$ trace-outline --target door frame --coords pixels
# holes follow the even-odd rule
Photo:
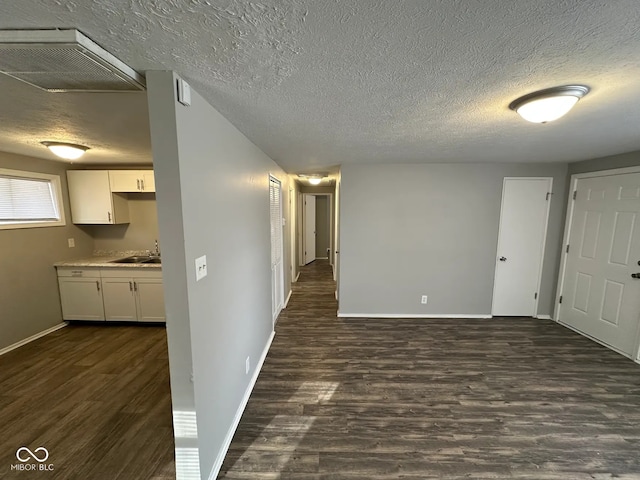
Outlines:
[[[498,262],[498,256],[501,250],[502,219],[504,206],[505,194],[505,188],[507,180],[544,180],[549,182],[549,197],[547,204],[542,241],[540,248],[540,264],[538,273],[537,290],[538,295],[534,300],[533,318],[538,318],[538,310],[544,263],[544,256],[546,249],[546,244],[548,232],[551,202],[553,194],[553,177],[504,177],[501,199],[500,215],[498,229],[498,237],[497,248],[495,257],[494,278],[491,313],[494,317],[494,310],[496,290],[495,285],[497,276]]]
[[[571,326],[562,322],[560,316],[560,305],[559,300],[562,295],[566,273],[567,259],[567,255],[566,246],[570,244],[570,233],[574,215],[574,210],[575,204],[573,195],[577,190],[577,184],[580,179],[637,173],[640,173],[640,166],[635,166],[623,168],[603,170],[591,172],[581,173],[571,175],[567,203],[567,209],[563,239],[559,274],[558,278],[556,295],[554,305],[553,320],[563,326],[572,330],[577,331]],[[632,354],[631,359],[637,363],[640,363],[640,325],[636,335],[635,355]],[[582,332],[577,333],[588,338],[628,358],[628,355],[609,345],[604,343],[598,339]]]
[[[277,277],[276,281],[279,283],[280,291],[277,300],[279,302],[277,307],[272,306],[272,312],[273,316],[272,323],[272,328],[275,329],[275,325],[280,312],[284,309],[285,303],[285,296],[284,289],[285,285],[284,276],[285,252],[285,244],[284,221],[283,212],[284,212],[282,199],[283,193],[282,182],[275,174],[269,174],[269,189],[270,191],[272,181],[278,184],[279,192],[279,213],[281,225],[281,229],[280,233],[281,239],[280,266],[275,273]],[[274,296],[274,289],[278,290],[273,283],[274,279],[272,271],[271,279],[272,281],[272,299]],[[272,243],[270,240],[270,254],[273,247]],[[270,217],[270,228],[271,226],[271,215]],[[269,201],[269,206],[271,206],[270,199]],[[274,267],[272,264],[271,266],[272,270]]]
[[[316,198],[316,206],[317,204],[317,197],[321,196],[324,197],[328,197],[329,226],[329,244],[330,254],[328,258],[329,263],[333,267],[335,261],[334,258],[334,245],[334,224],[333,220],[334,216],[333,208],[333,193],[312,193]],[[316,216],[316,233],[317,231],[317,214]],[[316,244],[317,242],[317,236],[316,238]],[[321,256],[316,258],[322,258]]]

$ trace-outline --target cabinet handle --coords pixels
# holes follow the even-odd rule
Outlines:
[[[96,282],[97,291],[100,292],[100,283],[101,282],[97,281]]]
[[[137,286],[137,282],[133,282],[134,288],[134,289],[137,293],[138,289]]]
[[[130,280],[129,284],[130,288],[130,291],[133,291],[133,284]]]
[[[140,181],[140,179],[137,179],[137,189],[140,190],[141,190]]]
[[[107,212],[108,214],[108,221],[111,222],[111,212]]]
[[[140,181],[141,186],[141,190],[145,191],[144,190],[145,188],[144,185],[144,181],[142,178]]]

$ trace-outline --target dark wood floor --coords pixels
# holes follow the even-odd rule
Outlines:
[[[330,266],[320,263],[304,268],[289,305],[278,320],[277,334],[218,479],[287,479],[308,480],[363,479],[577,479],[640,479],[640,366],[552,322],[529,319],[459,320],[337,319]]]
[[[550,321],[523,319],[465,320],[337,319],[330,266],[319,262],[304,269],[288,308],[281,315],[272,347],[222,469],[219,479],[345,480],[416,479],[640,479],[640,366]],[[171,480],[175,478],[165,329],[161,328],[70,326],[0,357],[0,479]],[[19,446],[48,448],[54,472],[11,472]]]
[[[120,480],[139,479],[167,480],[175,479],[174,451],[166,337],[164,326],[102,326],[72,325],[6,354],[0,357],[0,479]],[[42,445],[51,454],[45,464],[53,464],[54,471],[11,471],[11,464],[17,464],[16,452],[22,445],[34,450]]]

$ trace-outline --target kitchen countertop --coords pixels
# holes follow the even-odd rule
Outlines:
[[[56,267],[79,267],[108,268],[112,268],[161,269],[162,264],[144,263],[112,263],[113,261],[128,257],[129,255],[111,255],[109,256],[94,256],[81,259],[70,260],[57,262],[53,265]]]

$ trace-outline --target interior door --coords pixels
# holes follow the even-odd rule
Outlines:
[[[314,195],[306,194],[304,196],[304,261],[305,265],[310,263],[316,259],[316,200]]]
[[[537,302],[543,259],[552,184],[552,178],[505,178],[504,181],[494,285],[492,313],[495,316],[535,316],[537,312]]]
[[[602,342],[631,357],[636,342],[640,315],[640,278],[631,276],[640,272],[640,172],[578,179],[569,236],[569,250],[566,255],[566,264],[558,320]]]
[[[281,184],[275,177],[270,177],[270,213],[271,235],[271,258],[272,280],[272,311],[274,324],[284,305],[284,280],[283,257],[283,224],[281,194]]]

